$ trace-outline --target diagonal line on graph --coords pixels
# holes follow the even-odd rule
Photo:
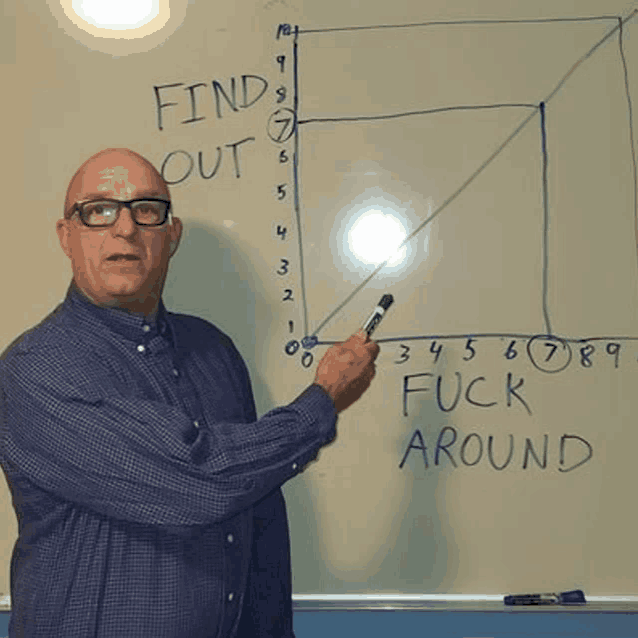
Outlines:
[[[638,13],[638,9],[634,9],[625,19],[619,19],[617,25],[613,28],[573,65],[567,73],[563,77],[549,95],[544,100],[545,103],[549,102],[567,81],[579,66],[585,61],[607,41],[612,36],[621,29],[623,24],[634,18]]]
[[[438,209],[421,223],[411,234],[407,236],[397,248],[397,252],[428,224],[432,221],[468,187],[483,171],[506,147],[522,130],[536,114],[537,108],[535,107],[533,112],[527,116],[515,130],[452,195],[446,199]],[[359,284],[351,294],[328,315],[312,334],[316,336],[324,326],[364,288],[388,263],[389,259],[380,264],[361,284]]]
[[[488,157],[456,191],[442,203],[437,210],[423,221],[413,232],[409,234],[397,248],[397,252],[420,232],[446,208],[468,187],[517,136],[536,114],[538,106],[534,111],[525,118],[508,138]],[[638,14],[638,10],[634,10],[607,33],[587,52],[576,61],[564,76],[560,80],[544,101],[545,105],[553,98],[576,70],[601,46],[621,28],[623,24],[634,18]],[[330,320],[348,304],[388,263],[389,259],[380,264],[365,280],[354,289],[352,293],[331,312],[319,325],[314,331],[312,336],[316,336]]]

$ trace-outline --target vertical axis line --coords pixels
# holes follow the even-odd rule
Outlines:
[[[629,77],[628,68],[623,43],[623,22],[622,18],[618,18],[619,22],[619,48],[624,77],[624,81],[627,101],[628,115],[629,138],[633,172],[634,218],[636,248],[638,257],[638,173],[634,134],[633,123],[633,109],[629,83]]]
[[[547,140],[546,113],[546,106],[545,102],[541,102],[539,106],[540,112],[541,134],[542,174],[543,223],[542,246],[542,307],[546,334],[551,335],[552,333],[548,307],[548,280],[549,248],[548,244],[549,236],[549,211],[548,188],[548,163]]]
[[[304,336],[309,335],[307,301],[306,294],[304,261],[300,207],[300,183],[298,166],[299,162],[299,127],[298,123],[299,119],[298,114],[299,97],[298,88],[298,40],[299,26],[295,25],[293,44],[293,101],[294,119],[293,123],[294,129],[293,170],[294,192],[294,206],[297,231],[300,273],[300,282],[301,288]]]

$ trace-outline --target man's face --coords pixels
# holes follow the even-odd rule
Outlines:
[[[177,219],[158,227],[145,227],[135,224],[130,208],[122,207],[116,222],[112,226],[95,228],[85,226],[77,213],[68,219],[69,212],[75,203],[99,199],[126,201],[150,197],[171,201],[167,186],[152,167],[138,156],[121,151],[113,151],[100,155],[87,163],[71,182],[65,206],[65,219],[57,221],[57,230],[62,248],[71,260],[75,282],[83,292],[99,304],[118,306],[145,313],[154,310],[161,296],[170,258],[175,251],[181,234],[181,222]]]

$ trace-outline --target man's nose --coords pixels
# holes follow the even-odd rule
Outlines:
[[[118,217],[116,221],[111,228],[113,233],[116,235],[129,237],[137,231],[137,226],[133,218],[132,213],[130,208],[126,206],[121,206]]]

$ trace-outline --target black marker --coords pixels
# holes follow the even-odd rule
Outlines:
[[[504,604],[509,606],[516,605],[545,605],[568,604],[581,604],[586,602],[584,594],[582,590],[567,591],[569,592],[557,593],[528,594],[516,595],[508,595],[504,597]]]
[[[362,329],[367,335],[369,339],[386,312],[393,302],[393,296],[390,294],[384,294],[378,304],[378,305],[364,325]]]

